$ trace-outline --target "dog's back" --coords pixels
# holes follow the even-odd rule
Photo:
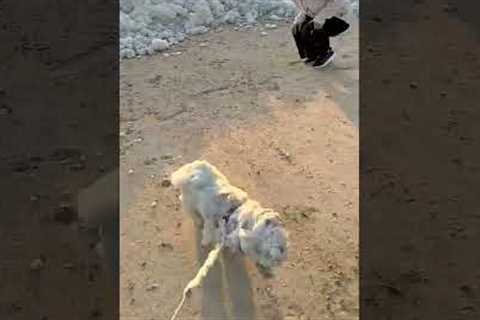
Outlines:
[[[223,215],[223,213],[233,207],[237,207],[247,199],[248,195],[242,190],[236,187],[232,186],[228,180],[217,168],[206,161],[198,160],[188,164],[184,165],[172,174],[171,181],[174,186],[182,191],[182,200],[195,210],[205,217],[208,215]]]

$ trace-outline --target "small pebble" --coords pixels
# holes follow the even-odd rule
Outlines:
[[[134,173],[134,170],[133,169],[129,169],[128,172],[129,176],[130,175]]]
[[[409,86],[411,87],[409,88],[416,89],[418,88],[418,84],[415,82],[411,82]]]
[[[67,263],[63,265],[63,268],[66,269],[72,269],[74,268],[74,264],[70,263]]]
[[[156,208],[158,204],[158,203],[156,200],[151,203],[151,208]]]
[[[161,242],[159,245],[160,247],[165,248],[172,250],[173,250],[173,245],[169,243]]]
[[[264,31],[262,33],[261,31],[261,36],[268,36],[268,33]]]
[[[153,50],[158,51],[162,51],[168,49],[170,45],[169,42],[163,39],[153,39],[151,45],[153,49]]]
[[[267,29],[274,29],[278,26],[275,24],[266,24],[265,27]]]
[[[284,150],[279,150],[280,156],[284,159],[290,162],[292,159],[291,160],[291,155],[287,152]]]
[[[168,179],[164,179],[161,184],[162,187],[167,188],[171,186],[172,185],[170,180]]]
[[[444,11],[449,13],[458,11],[459,10],[455,7],[451,5],[447,4],[448,5],[444,5],[443,8]]]
[[[159,158],[162,160],[169,160],[173,159],[173,156],[168,154],[164,155],[163,155]]]
[[[158,288],[159,286],[159,285],[155,283],[151,285],[147,288],[147,291],[152,291]]]
[[[206,43],[201,43],[200,42],[199,47],[206,47],[209,45]]]
[[[146,159],[144,162],[145,165],[150,166],[148,165],[153,165],[157,160],[156,158],[152,158],[150,159]]]
[[[77,219],[77,213],[75,209],[72,206],[68,205],[61,205],[55,209],[54,214],[54,220],[61,223],[68,224],[72,223],[73,221]]]
[[[43,269],[44,265],[44,263],[41,258],[36,258],[30,265],[30,270],[35,271],[37,271]]]
[[[35,195],[31,195],[33,196],[30,196],[30,201],[34,202],[39,200],[39,197]]]
[[[93,318],[101,318],[103,313],[102,312],[99,308],[96,308],[90,312],[90,317]]]
[[[0,115],[7,115],[12,113],[12,109],[4,105],[3,105],[1,106],[0,107]]]

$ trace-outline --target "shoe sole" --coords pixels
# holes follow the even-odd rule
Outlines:
[[[316,66],[312,66],[317,69],[321,69],[325,67],[331,63],[335,58],[336,57],[336,53],[332,53],[334,54],[326,61],[321,65]]]

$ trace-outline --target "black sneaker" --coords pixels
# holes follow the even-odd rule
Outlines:
[[[320,68],[326,67],[329,64],[333,61],[336,55],[334,51],[331,49],[329,49],[325,54],[318,57],[313,64],[313,67]]]

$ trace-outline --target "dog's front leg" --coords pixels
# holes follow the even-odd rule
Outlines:
[[[202,247],[206,247],[210,245],[214,240],[215,236],[215,224],[210,221],[204,221],[202,233],[202,238],[201,243]]]
[[[261,275],[263,277],[267,279],[275,277],[274,276],[274,274],[272,268],[266,267],[258,263],[255,264],[257,269]]]
[[[204,224],[203,219],[195,210],[192,210],[190,213],[190,215],[192,218],[194,224],[198,229],[202,229]]]
[[[182,196],[180,199],[182,200],[183,209],[192,219],[195,226],[200,230],[203,226],[203,219],[198,211],[195,207],[191,205],[189,201],[184,201]]]

